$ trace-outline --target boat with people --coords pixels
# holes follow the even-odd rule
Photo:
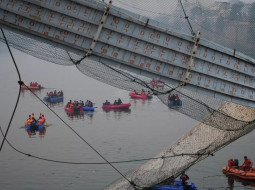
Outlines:
[[[130,109],[128,108],[132,105],[130,103],[124,104],[123,103],[119,105],[110,104],[108,105],[104,105],[103,104],[102,109]]]
[[[179,94],[172,94],[174,95],[169,94],[168,99],[168,106],[171,107],[178,106],[182,106],[182,101],[178,95]]]
[[[81,107],[76,107],[66,106],[64,107],[65,111],[74,113],[75,112],[82,112],[83,110],[83,108]]]
[[[162,184],[162,185],[160,184],[156,185],[149,189],[154,190],[187,190],[185,189],[190,190],[197,190],[197,188],[193,182],[186,183],[188,184],[184,186],[183,186],[181,181],[177,180],[174,180],[173,183],[169,184]]]
[[[38,90],[46,88],[40,84],[39,84],[36,82],[30,82],[30,84],[31,85],[27,86],[23,84],[21,85],[21,89],[25,89]]]
[[[166,84],[164,82],[157,80],[159,81],[157,81],[152,78],[152,81],[151,79],[150,83],[153,88],[154,86],[157,87],[162,87]]]
[[[143,100],[148,99],[152,99],[153,96],[152,95],[150,91],[148,91],[147,95],[143,89],[141,92],[141,94],[138,94],[135,89],[134,91],[129,93],[129,95],[131,98],[138,99],[145,99]]]
[[[242,179],[249,180],[255,180],[255,168],[250,169],[252,170],[246,171],[245,171],[241,169],[238,167],[230,167],[226,166],[228,167],[223,167],[222,170],[223,173],[225,174],[234,176]]]
[[[57,92],[56,90],[48,92],[47,93],[46,95],[43,99],[43,101],[54,103],[63,101],[64,97],[63,95],[63,91],[62,90]]]
[[[43,98],[43,101],[54,103],[55,103],[63,101],[64,97],[65,96],[51,97],[47,96]]]

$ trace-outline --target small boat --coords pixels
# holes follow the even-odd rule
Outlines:
[[[25,89],[38,90],[46,88],[45,87],[40,85],[36,86],[29,86],[21,85],[21,89]]]
[[[152,86],[161,87],[165,86],[164,85],[164,82],[160,81],[151,80],[150,83]]]
[[[180,100],[175,101],[171,100],[169,100],[169,106],[171,107],[178,106],[182,106],[182,101]]]
[[[151,190],[182,190],[186,189],[193,190],[197,190],[197,188],[193,182],[188,183],[184,189],[184,186],[182,186],[182,182],[178,180],[175,180],[173,184],[165,185],[156,185],[151,188]]]
[[[65,111],[73,113],[75,112],[79,112],[83,111],[83,108],[81,107],[79,108],[78,106],[77,108],[73,107],[73,108],[65,106],[65,108],[64,106]]]
[[[129,103],[125,104],[113,105],[115,104],[103,105],[102,108],[105,109],[127,109],[132,105]]]
[[[94,111],[94,107],[84,106],[82,107],[83,111]]]
[[[242,179],[251,180],[255,180],[255,171],[253,170],[255,170],[253,167],[252,171],[244,171],[236,167],[228,168],[230,167],[224,167],[223,166],[222,171],[225,174],[232,175],[238,177]]]
[[[43,101],[54,103],[63,101],[64,97],[65,96],[51,97],[47,96],[43,98]]]
[[[152,95],[144,95],[138,94],[134,94],[131,92],[130,91],[129,95],[131,98],[142,99],[151,99],[152,97]]]

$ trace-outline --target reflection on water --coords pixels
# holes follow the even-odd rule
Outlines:
[[[84,115],[83,111],[75,112],[66,111],[67,116],[72,120],[75,119],[83,119],[84,117]]]
[[[242,179],[238,177],[231,175],[226,175],[226,176],[228,180],[228,185],[230,190],[233,190],[235,186],[241,186],[239,185],[242,184],[242,186],[248,186],[255,187],[255,181],[251,180],[248,180]],[[237,182],[236,185],[235,184],[235,182]]]
[[[42,130],[35,129],[33,130],[26,130],[27,133],[30,138],[32,137],[36,137],[37,135],[41,138],[43,138],[45,135],[46,131],[46,127],[44,125],[42,129]]]

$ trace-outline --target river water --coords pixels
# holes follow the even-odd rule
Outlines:
[[[17,51],[12,50],[23,81],[27,84],[32,81],[36,81],[47,88],[34,93],[41,99],[51,90],[64,90],[64,102],[48,106],[66,122],[66,125],[43,104],[29,91],[23,91],[14,117],[7,136],[8,141],[17,149],[15,150],[5,143],[1,152],[0,161],[0,190],[51,190],[55,189],[68,190],[72,189],[79,190],[97,190],[102,189],[121,177],[110,165],[86,164],[81,165],[57,163],[38,159],[23,155],[19,151],[41,158],[76,163],[105,162],[90,146],[95,149],[109,161],[117,161],[150,158],[156,155],[179,138],[198,122],[188,117],[168,108],[155,97],[150,101],[134,100],[129,98],[128,91],[121,90],[102,83],[86,76],[79,72],[75,66],[61,66],[43,61]],[[255,131],[237,140],[210,157],[193,166],[186,172],[199,189],[226,189],[228,185],[228,178],[221,173],[221,168],[226,165],[229,157],[237,158],[241,164],[245,154],[254,161],[255,152],[254,147],[254,139]],[[5,45],[1,43],[0,54],[1,58],[0,65],[0,125],[3,131],[7,129],[18,94],[18,76],[13,63]],[[34,112],[36,117],[40,113],[44,114],[50,126],[46,128],[45,134],[36,134],[29,137],[23,126],[27,116]],[[84,114],[76,116],[68,116],[64,110],[64,105],[70,100],[90,100],[95,103],[96,109],[93,114]],[[102,103],[107,99],[111,102],[120,97],[124,103],[131,103],[130,112],[106,112],[101,109]],[[144,162],[129,162],[131,163],[113,164],[119,171],[124,174],[139,167]],[[254,189],[251,184],[235,181],[233,189]],[[81,140],[68,126],[77,132],[87,143]],[[1,143],[4,137],[0,136]]]

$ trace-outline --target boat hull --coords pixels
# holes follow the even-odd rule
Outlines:
[[[43,86],[38,87],[40,86],[29,86],[21,85],[21,89],[27,89],[38,90],[46,88]]]
[[[132,105],[129,103],[128,104],[124,104],[116,105],[112,104],[108,105],[103,105],[102,108],[105,109],[117,109],[115,110],[122,109],[130,109],[128,108]]]
[[[83,108],[83,111],[94,111],[94,107],[83,106],[82,110]]]
[[[131,92],[130,91],[129,95],[131,98],[140,99],[151,99],[152,97],[152,95],[146,95],[134,94]]]
[[[193,190],[197,190],[197,188],[193,182],[192,182],[187,185],[185,186],[187,187],[182,186],[182,185],[181,181],[175,180],[173,184],[169,185],[156,185],[151,188],[153,190],[182,190],[186,189]]]
[[[255,180],[255,171],[245,171],[235,168],[224,167],[223,166],[222,171],[224,174],[232,175],[239,178],[249,180]]]
[[[45,97],[43,99],[44,101],[54,103],[63,101],[64,97],[62,96],[58,97],[51,97],[53,98]]]

